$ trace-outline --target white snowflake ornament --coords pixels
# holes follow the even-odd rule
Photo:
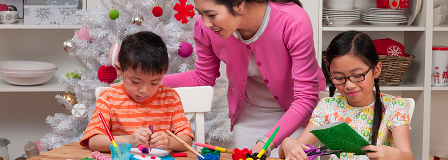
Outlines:
[[[83,119],[83,118],[87,117],[86,110],[86,106],[85,108],[84,104],[75,104],[75,105],[72,110],[72,114],[76,117],[75,118],[79,119]]]

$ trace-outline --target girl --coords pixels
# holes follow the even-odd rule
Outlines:
[[[373,43],[368,35],[357,31],[347,31],[339,34],[333,39],[327,49],[327,62],[331,76],[330,96],[321,100],[313,113],[309,123],[302,134],[296,139],[290,138],[286,138],[283,142],[279,152],[280,157],[289,160],[309,159],[303,150],[310,148],[303,144],[314,144],[318,139],[308,131],[312,128],[338,121],[345,121],[365,139],[372,144],[361,148],[363,150],[371,150],[365,155],[355,155],[348,153],[341,153],[341,159],[414,159],[411,149],[409,137],[409,127],[410,121],[406,104],[402,98],[392,96],[380,93],[378,78],[382,66]],[[336,88],[341,95],[333,97]],[[333,153],[330,159],[338,159]]]
[[[292,135],[296,138],[305,128],[301,124],[307,124],[313,110],[317,106],[319,89],[325,90],[325,78],[316,60],[311,22],[306,12],[301,8],[299,0],[194,0],[195,8],[200,15],[196,20],[194,35],[197,57],[194,70],[164,76],[163,85],[170,87],[177,87],[215,85],[215,81],[220,75],[219,69],[221,61],[225,63],[227,76],[229,83],[227,96],[229,109],[229,114],[235,140],[235,148],[248,148],[255,152],[259,152],[275,129],[280,125],[281,128],[266,151],[276,148],[287,137]],[[273,151],[271,156],[278,157],[278,151]],[[289,123],[292,118],[298,123]]]

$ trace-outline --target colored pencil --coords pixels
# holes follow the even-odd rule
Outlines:
[[[149,124],[149,129],[151,130],[151,134],[155,134],[153,132],[153,125],[151,124]],[[152,149],[149,143],[148,147],[151,153],[151,149]],[[152,137],[148,138],[151,139],[151,138]]]
[[[276,135],[278,131],[280,128],[280,127],[279,125],[270,137],[264,146],[263,149],[261,149],[260,153],[256,156],[259,158],[261,158],[263,154],[264,154],[266,150],[269,146],[273,139]]]
[[[119,157],[122,157],[121,152],[120,154],[118,146],[114,139],[114,137],[113,137],[107,124],[105,121],[103,116],[101,112],[98,111],[98,113],[107,133],[110,139],[113,146],[116,147],[116,152],[117,152]]]
[[[226,153],[234,154],[236,153],[232,150],[224,148],[219,147],[206,144],[202,144],[202,143],[195,142],[194,144],[198,146],[205,147],[212,150],[217,150],[221,152]]]
[[[205,157],[200,154],[193,148],[188,144],[172,133],[168,130],[166,130],[166,132],[179,142],[191,152],[195,154],[203,159],[205,159],[203,158]]]

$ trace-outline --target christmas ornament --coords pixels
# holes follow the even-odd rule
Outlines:
[[[176,3],[173,9],[179,12],[174,15],[177,21],[181,21],[182,24],[186,24],[188,21],[187,17],[193,18],[193,17],[195,14],[194,10],[194,6],[190,4],[186,5],[187,0],[179,0],[180,3]]]
[[[91,39],[92,40],[90,36],[90,34],[87,29],[88,28],[84,27],[82,28],[77,31],[78,37],[79,39],[84,40],[90,43],[91,43]]]
[[[66,40],[63,44],[64,50],[67,52],[72,52],[75,48],[75,43],[71,40]]]
[[[184,58],[191,56],[192,52],[193,52],[193,48],[191,44],[187,42],[181,42],[181,46],[180,44],[178,52],[179,56],[180,56]]]
[[[81,79],[81,76],[78,74],[74,72],[69,72],[71,73],[67,73],[65,74],[67,78],[77,79]]]
[[[109,59],[112,65],[115,66],[115,62],[118,62],[118,57],[121,46],[119,43],[120,42],[117,42],[110,48],[109,53]]]
[[[156,8],[155,6],[152,10],[152,14],[156,17],[158,17],[162,16],[163,12],[163,10],[157,3]]]
[[[131,21],[132,21],[133,24],[136,25],[140,26],[143,22],[144,20],[142,16],[138,14],[137,14],[133,16]]]
[[[84,104],[75,104],[72,110],[72,113],[76,119],[82,119],[86,117],[87,117],[87,115],[86,108]]]
[[[109,17],[113,20],[117,19],[119,16],[119,12],[118,11],[113,8],[115,7],[112,7],[112,9],[109,13]]]
[[[99,68],[98,73],[98,78],[101,82],[105,82],[109,84],[111,84],[116,79],[117,75],[117,73],[114,67],[110,65],[103,65]]]
[[[73,105],[77,104],[77,101],[75,95],[69,92],[68,94],[67,92],[67,94],[63,96],[63,99],[67,101],[69,104],[73,106]],[[68,110],[72,107],[70,105],[70,107],[64,104],[61,105],[65,108],[64,109]]]

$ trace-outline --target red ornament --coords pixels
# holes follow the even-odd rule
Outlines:
[[[179,12],[174,15],[174,18],[175,16],[176,20],[181,21],[182,24],[186,24],[188,21],[187,17],[193,18],[193,17],[195,14],[194,10],[194,6],[190,4],[186,5],[187,0],[179,0],[180,3],[176,3],[173,9]]]
[[[163,12],[163,10],[159,5],[155,5],[157,6],[153,8],[152,13],[155,17],[159,17],[162,16]]]
[[[113,83],[117,76],[117,73],[115,69],[112,65],[102,65],[98,70],[97,76],[98,74],[98,79],[102,82],[107,82],[109,84]]]

